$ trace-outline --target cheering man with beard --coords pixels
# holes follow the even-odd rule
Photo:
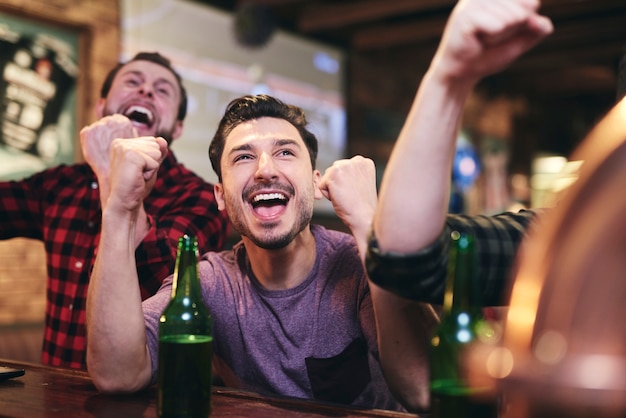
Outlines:
[[[81,130],[80,141],[85,163],[54,167],[22,180],[0,183],[0,239],[19,237],[33,238],[44,242],[47,260],[47,298],[42,363],[74,368],[85,368],[86,337],[85,330],[87,288],[99,245],[103,209],[109,200],[111,178],[116,174],[110,159],[112,141],[117,138],[128,143],[139,142],[141,137],[161,137],[170,143],[181,135],[187,106],[187,96],[180,77],[171,66],[169,60],[157,53],[142,52],[111,70],[104,82],[96,109],[99,120]],[[212,186],[180,164],[170,151],[160,165],[153,188],[141,201],[132,238],[134,255],[136,259],[136,284],[143,300],[155,293],[163,280],[173,271],[178,238],[185,233],[197,236],[199,246],[205,250],[222,249],[227,234],[228,220],[218,209]]]
[[[289,396],[375,408],[403,409],[390,393],[379,362],[373,307],[362,259],[377,198],[374,162],[360,156],[335,162],[323,175],[316,169],[317,139],[307,128],[302,110],[265,95],[243,97],[230,102],[210,146],[209,153],[212,165],[218,176],[215,192],[221,209],[225,209],[242,240],[229,251],[205,253],[199,263],[202,296],[212,315],[214,328],[213,357],[215,369],[226,385],[269,395]],[[171,297],[171,277],[156,294],[141,305],[133,258],[129,252],[129,243],[135,233],[135,219],[141,216],[141,198],[149,191],[152,174],[167,151],[164,141],[147,141],[132,149],[117,141],[115,163],[124,168],[113,181],[108,204],[104,209],[101,247],[92,276],[87,303],[88,369],[96,386],[105,392],[130,392],[142,389],[155,381],[158,362],[158,327],[160,315]],[[315,199],[330,199],[337,214],[350,230],[352,235],[310,224]]]

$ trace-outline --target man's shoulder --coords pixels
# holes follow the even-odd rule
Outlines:
[[[316,248],[319,253],[329,257],[330,260],[340,259],[344,264],[348,265],[351,258],[360,264],[360,259],[356,242],[352,235],[341,231],[330,229],[320,225],[311,224],[311,229],[316,241]]]
[[[240,271],[239,265],[237,261],[237,256],[238,252],[236,248],[228,250],[216,251],[208,251],[200,255],[198,265],[201,278],[206,279],[210,278],[213,281],[222,279],[227,280],[236,276],[235,272]]]
[[[57,166],[51,167],[37,173],[33,174],[29,177],[22,180],[32,184],[41,183],[46,185],[46,187],[50,187],[55,184],[67,185],[68,184],[82,183],[87,179],[95,179],[95,175],[87,163],[79,163],[69,165],[65,164],[61,164]]]
[[[219,251],[208,251],[200,255],[200,261],[204,261],[208,262],[212,264],[231,264],[235,263],[238,255],[241,251],[245,251],[245,247],[244,247],[242,242],[238,242],[240,243],[235,244],[232,249],[227,249]]]

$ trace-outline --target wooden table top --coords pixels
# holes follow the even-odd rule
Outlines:
[[[0,359],[0,365],[26,369],[25,376],[0,381],[0,417],[52,418],[57,417],[70,418],[93,417],[119,418],[148,417],[156,417],[156,389],[152,388],[142,392],[130,395],[108,395],[97,392],[86,372],[27,363],[14,362]],[[348,418],[376,417],[399,418],[417,417],[415,415],[389,411],[360,409],[289,398],[274,398],[227,388],[214,387],[212,395],[212,417],[297,418],[335,417]]]

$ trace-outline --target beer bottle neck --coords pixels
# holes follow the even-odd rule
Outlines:
[[[182,300],[185,299],[196,300],[201,299],[201,294],[199,282],[197,239],[194,237],[184,236],[179,243],[179,247],[178,256],[176,262],[172,286],[172,299]]]
[[[451,245],[445,296],[444,297],[444,313],[461,312],[480,311],[481,306],[474,238],[470,235],[453,232]]]

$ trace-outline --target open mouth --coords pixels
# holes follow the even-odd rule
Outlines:
[[[132,105],[127,109],[125,110],[124,115],[132,121],[134,125],[141,125],[149,128],[153,126],[154,121],[154,117],[152,111],[145,107],[137,105]]]
[[[274,192],[270,193],[261,193],[254,196],[251,200],[251,204],[255,213],[259,216],[266,218],[271,218],[281,213],[286,206],[289,200],[285,194],[278,192]]]

